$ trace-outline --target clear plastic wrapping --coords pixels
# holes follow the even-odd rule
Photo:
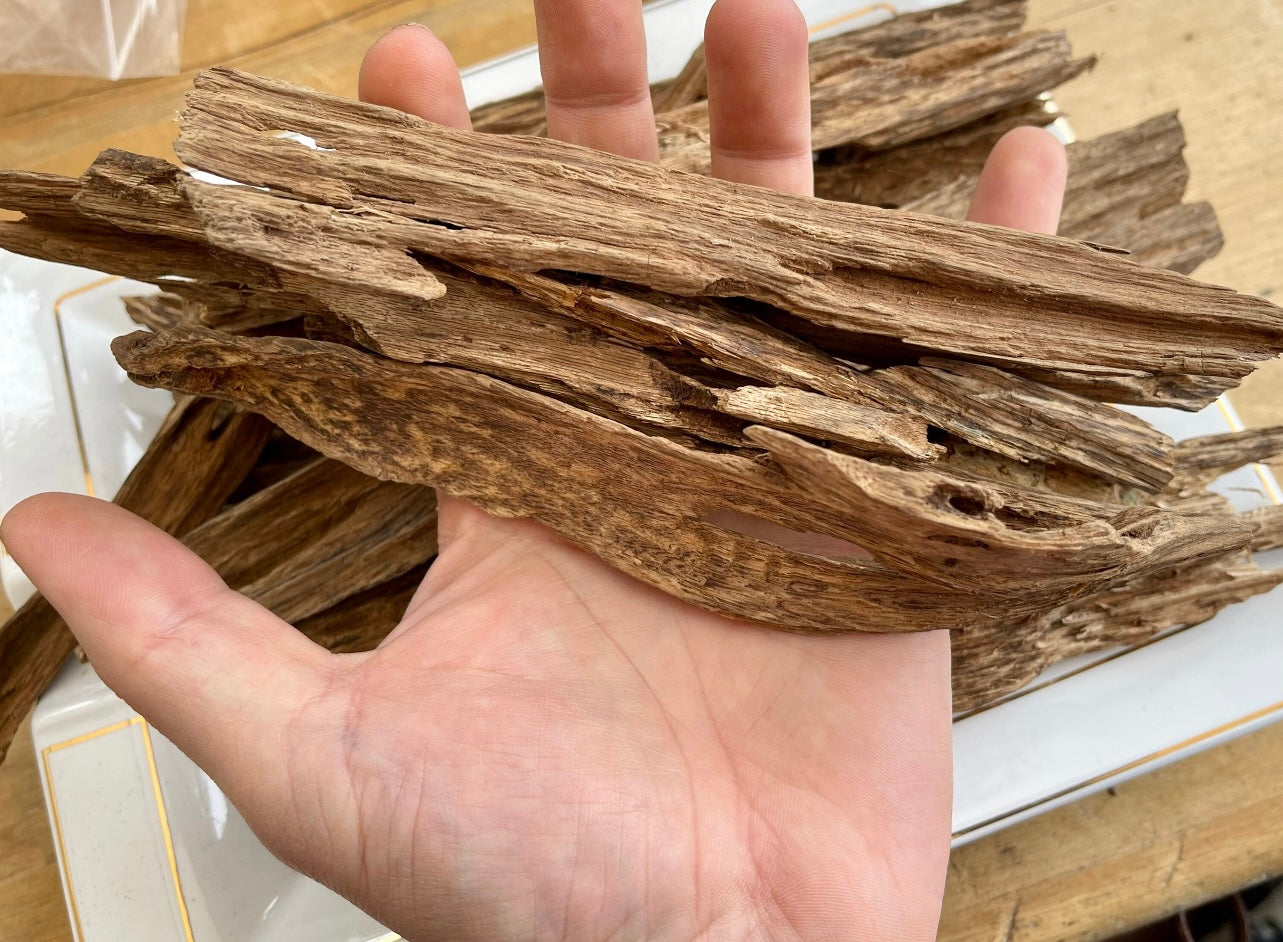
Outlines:
[[[0,0],[0,72],[92,76],[114,79],[175,74],[180,70],[182,36],[187,0]]]

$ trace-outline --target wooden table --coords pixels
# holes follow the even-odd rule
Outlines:
[[[1283,870],[1283,723],[965,847],[953,855],[941,937],[947,941],[1100,939]],[[1191,198],[1213,201],[1227,237],[1226,251],[1200,271],[1200,277],[1268,296],[1283,289],[1283,62],[1283,0],[1031,0],[1032,25],[1067,30],[1077,49],[1102,57],[1096,72],[1059,92],[1058,100],[1083,137],[1114,130],[1171,107],[1180,107],[1190,140]],[[534,27],[528,0],[311,0],[307,3],[273,3],[260,0],[191,0],[184,63],[189,70],[223,62],[342,94],[353,94],[360,55],[380,33],[398,23],[414,19],[433,28],[464,66],[533,41]],[[74,79],[0,77],[0,166],[78,174],[104,146],[168,155],[181,96],[191,72],[178,77],[119,83]],[[29,730],[23,731],[0,777],[0,937],[31,942],[64,942],[70,938],[50,837],[42,807]],[[1234,402],[1250,424],[1283,423],[1283,361],[1247,383]]]

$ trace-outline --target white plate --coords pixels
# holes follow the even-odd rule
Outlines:
[[[77,939],[91,942],[195,940],[202,942],[367,942],[394,937],[337,896],[274,861],[208,778],[105,688],[90,668],[71,661],[35,710],[33,728],[69,910]],[[1105,652],[1057,666],[1018,695],[955,722],[955,843],[970,839],[1283,717],[1283,635],[1278,630],[1283,599],[1278,592],[1227,611],[1208,625],[1174,633],[1131,652]],[[55,489],[113,494],[164,416],[170,397],[129,385],[106,349],[110,336],[132,329],[116,298],[152,288],[0,254],[0,511],[36,491]],[[658,78],[676,73],[696,44],[711,0],[668,0],[647,7],[651,74]],[[537,59],[529,49],[466,72],[465,90],[473,106],[524,91],[538,83]],[[1146,415],[1178,438],[1232,428],[1233,414],[1219,407],[1192,416],[1167,411]],[[883,9],[851,18],[857,0],[802,0],[810,22],[829,31],[887,16]],[[1248,468],[1221,483],[1245,507],[1268,499],[1273,480]],[[7,591],[21,599],[30,588],[10,560],[0,559]],[[903,11],[941,5],[937,1],[897,3]]]

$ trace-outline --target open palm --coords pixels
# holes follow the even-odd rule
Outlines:
[[[497,519],[442,495],[440,556],[397,630],[376,652],[333,656],[230,589],[175,540],[115,507],[85,498],[46,494],[21,504],[4,522],[4,542],[73,629],[104,680],[211,774],[274,853],[354,900],[408,939],[930,939],[936,932],[949,839],[951,761],[948,635],[811,637],[770,631],[700,611],[620,574],[534,522]],[[791,0],[718,0],[707,29],[714,173],[725,178],[809,194],[811,174],[805,26]],[[537,3],[550,135],[634,157],[657,156],[637,0],[543,0]],[[379,41],[362,67],[362,97],[460,127],[469,121],[456,69],[446,50],[425,30],[404,27]],[[1063,151],[1043,132],[1020,131],[1000,142],[981,179],[973,219],[1054,232],[1064,180]]]

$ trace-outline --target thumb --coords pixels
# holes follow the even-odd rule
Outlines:
[[[283,741],[326,725],[327,712],[315,707],[323,702],[337,663],[323,649],[260,606],[228,588],[206,563],[169,535],[124,510],[101,500],[63,494],[45,494],[22,502],[5,517],[0,535],[15,559],[68,624],[104,682],[213,777],[249,817],[245,803],[262,807],[289,787],[282,749]]]

